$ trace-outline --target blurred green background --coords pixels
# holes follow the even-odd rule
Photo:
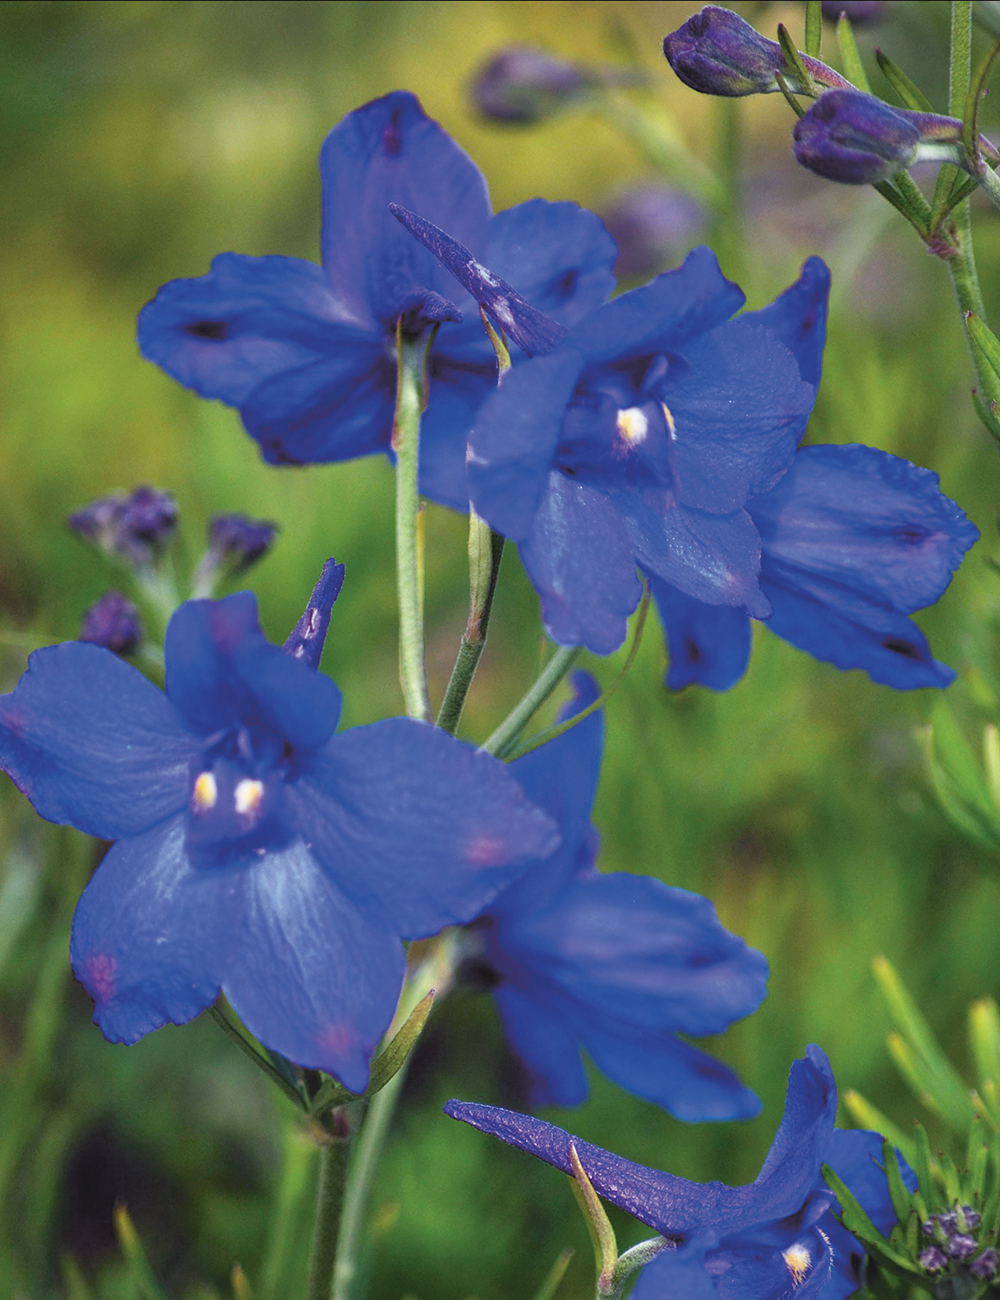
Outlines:
[[[0,482],[0,658],[4,690],[17,681],[29,646],[75,636],[83,610],[114,582],[104,564],[64,529],[64,516],[98,494],[150,482],[177,495],[186,539],[181,568],[197,559],[208,514],[236,510],[281,523],[281,543],[251,576],[270,635],[284,637],[330,552],[348,566],[323,665],[344,688],[347,726],[398,712],[391,526],[392,472],[383,460],[298,470],[265,468],[233,411],[195,398],[137,355],[133,318],[165,279],[202,274],[219,250],[318,257],[318,146],[343,113],[393,88],[410,88],[485,170],[497,210],[537,195],[609,211],[621,190],[652,177],[642,151],[596,110],[571,111],[526,130],[479,121],[468,99],[469,78],[489,53],[518,40],[573,58],[602,61],[631,43],[650,79],[644,107],[707,163],[719,158],[726,113],[674,80],[658,42],[695,8],[687,3],[356,3],[176,0],[40,0],[0,5],[0,214]],[[652,619],[635,668],[609,707],[606,760],[596,808],[604,869],[643,871],[712,896],[725,924],[765,952],[773,965],[769,999],[755,1016],[712,1045],[763,1097],[763,1116],[747,1125],[685,1126],[596,1076],[587,1107],[549,1117],[624,1155],[700,1179],[753,1179],[781,1116],[788,1065],[812,1041],[827,1049],[842,1090],[854,1086],[905,1126],[916,1111],[884,1052],[888,1021],[869,970],[873,954],[889,955],[963,1069],[965,1004],[1000,985],[1000,860],[960,839],[931,799],[912,734],[931,706],[925,692],[906,696],[811,660],[758,627],[749,676],[728,695],[664,692],[662,636]],[[141,1295],[123,1269],[111,1221],[116,1199],[126,1200],[167,1296],[227,1295],[235,1261],[265,1295],[271,1206],[284,1194],[306,1249],[311,1148],[280,1104],[210,1022],[163,1030],[130,1049],[104,1043],[67,968],[68,921],[95,854],[79,836],[42,825],[7,782],[0,798],[0,1218],[0,1294],[20,1297]],[[969,729],[994,711],[1000,675],[996,525],[1000,464],[967,399],[972,375],[945,270],[872,190],[833,186],[794,167],[787,105],[771,95],[739,103],[743,242],[726,244],[722,269],[742,281],[752,308],[769,302],[813,251],[829,259],[835,282],[824,376],[810,440],[864,441],[931,467],[984,533],[945,598],[920,619],[939,657],[960,671],[952,702]],[[466,997],[438,1010],[419,1049],[375,1199],[378,1250],[370,1271],[372,1298],[530,1296],[563,1245],[577,1250],[560,1296],[592,1295],[590,1247],[562,1176],[440,1116],[449,1095],[517,1106],[524,1095],[489,1002]],[[469,739],[483,739],[527,686],[539,658],[537,604],[513,553],[505,561],[490,642],[463,724]],[[428,514],[427,581],[431,689],[439,700],[466,615],[464,520],[432,506]],[[876,40],[945,108],[947,4],[896,0],[879,29],[858,29],[867,62]],[[988,204],[975,204],[976,243],[991,324],[1000,320],[1000,220]],[[734,5],[772,37],[780,19],[801,35],[802,6]],[[618,660],[588,664],[607,684]],[[294,1296],[294,1269],[273,1285]],[[619,1215],[623,1243],[641,1235]]]

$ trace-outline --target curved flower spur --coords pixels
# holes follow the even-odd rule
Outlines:
[[[341,696],[333,681],[316,671],[344,568],[329,561],[306,612],[283,649],[268,643],[258,625],[255,596],[245,591],[218,601],[189,601],[175,612],[165,637],[166,695],[106,649],[76,641],[35,651],[14,693],[0,697],[0,764],[45,818],[115,841],[79,901],[70,949],[74,971],[95,999],[95,1019],[111,1041],[132,1042],[168,1022],[185,1023],[211,1004],[221,990],[259,1041],[299,1065],[327,1070],[353,1092],[365,1089],[370,1056],[393,1016],[404,973],[403,939],[426,937],[473,917],[533,859],[551,853],[558,840],[550,818],[528,803],[502,763],[422,723],[399,717],[335,735]]]
[[[887,1179],[881,1164],[884,1141],[879,1134],[858,1130],[834,1130],[838,1095],[827,1056],[815,1045],[791,1069],[783,1119],[756,1181],[736,1188],[716,1182],[700,1184],[632,1162],[579,1139],[550,1123],[499,1108],[450,1100],[445,1112],[578,1178],[573,1155],[595,1191],[662,1235],[659,1252],[644,1268],[633,1294],[639,1300],[790,1300],[841,1300],[857,1291],[864,1279],[865,1248],[829,1212],[838,1205],[820,1170],[826,1163],[842,1178],[880,1232],[896,1221]],[[900,1157],[901,1176],[911,1190],[917,1186],[914,1174]]]
[[[468,295],[456,294],[454,280],[395,222],[387,206],[393,202],[415,209],[453,232],[555,321],[569,326],[605,299],[614,285],[615,245],[596,216],[574,204],[536,199],[492,216],[485,178],[465,152],[423,110],[415,96],[400,90],[347,114],[328,136],[319,155],[323,191],[322,266],[293,257],[219,254],[206,276],[166,283],[139,316],[138,339],[141,353],[187,387],[238,408],[245,427],[272,464],[330,462],[389,450],[396,386],[396,328],[415,333],[443,322],[430,360],[430,400],[421,428],[421,489],[429,498],[463,511],[468,509],[464,448],[474,414],[496,383],[496,359]]]

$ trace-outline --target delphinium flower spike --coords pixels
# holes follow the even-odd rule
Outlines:
[[[896,1221],[886,1177],[881,1169],[882,1137],[871,1132],[834,1130],[837,1102],[836,1086],[825,1054],[815,1045],[791,1069],[783,1119],[756,1181],[749,1185],[733,1188],[717,1182],[699,1184],[631,1162],[579,1139],[547,1122],[494,1107],[459,1101],[448,1102],[446,1113],[572,1174],[570,1143],[596,1192],[660,1233],[669,1243],[643,1270],[633,1294],[640,1300],[661,1300],[665,1296],[696,1300],[844,1300],[863,1283],[865,1254],[861,1243],[839,1225],[830,1212],[837,1200],[822,1181],[821,1166],[828,1163],[852,1190],[876,1226],[884,1231]],[[917,1185],[911,1171],[901,1161],[904,1180],[911,1189]]]
[[[561,831],[560,847],[495,898],[467,935],[467,971],[488,984],[495,999],[511,1046],[527,1070],[531,1104],[577,1105],[585,1100],[588,1088],[580,1052],[582,1048],[613,1081],[688,1121],[747,1118],[759,1112],[759,1100],[729,1069],[692,1045],[686,1037],[722,1033],[733,1021],[756,1010],[766,993],[767,960],[722,927],[709,900],[642,875],[596,872],[597,835],[588,818],[599,778],[604,722],[599,711],[510,766],[529,800],[550,813]],[[585,673],[574,675],[575,697],[562,716],[570,718],[597,699],[598,685]]]
[[[597,217],[573,204],[533,200],[492,216],[485,180],[476,166],[408,92],[395,92],[349,113],[329,135],[319,156],[323,190],[322,267],[296,258],[219,254],[206,276],[167,283],[139,316],[140,350],[183,384],[238,408],[246,428],[271,463],[314,463],[389,451],[396,384],[396,328],[419,334],[426,325],[443,322],[430,361],[430,400],[421,430],[421,491],[438,501],[465,511],[469,499],[465,476],[466,435],[476,410],[495,384],[495,357],[478,321],[475,306],[437,262],[397,222],[387,206],[394,201],[446,230],[536,307],[566,326],[604,300],[613,287],[614,245]]]
[[[95,1018],[108,1039],[129,1043],[169,1021],[185,1023],[212,1003],[221,989],[258,1040],[299,1065],[329,1070],[354,1092],[365,1088],[369,1057],[392,1018],[404,973],[402,938],[426,937],[455,922],[468,921],[531,860],[553,851],[553,823],[529,803],[501,763],[423,724],[399,717],[335,735],[341,696],[332,680],[315,671],[343,568],[330,562],[286,649],[269,644],[258,625],[255,597],[249,592],[181,605],[166,630],[166,695],[102,647],[77,642],[38,650],[14,692],[0,698],[0,764],[44,817],[116,842],[84,892],[73,920],[72,967],[95,1000]]]

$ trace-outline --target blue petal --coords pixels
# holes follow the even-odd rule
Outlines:
[[[338,598],[344,582],[345,566],[337,563],[331,556],[324,564],[321,576],[315,587],[305,610],[282,647],[285,652],[300,660],[313,670],[318,670],[334,604]]]
[[[336,353],[273,376],[256,387],[241,407],[241,416],[249,434],[260,444],[265,459],[274,464],[325,463],[388,451],[395,397],[395,369],[381,343],[364,340],[337,348]]]
[[[106,839],[138,834],[185,806],[189,796],[189,766],[199,746],[167,699],[131,666],[100,646],[76,642],[35,650],[14,692],[0,697],[0,764],[43,817]]]
[[[469,437],[479,409],[496,388],[496,366],[477,372],[449,365],[446,358],[432,352],[429,403],[421,424],[420,441],[420,491],[435,501],[463,513],[469,510],[470,491],[466,470],[466,450]]]
[[[849,1188],[880,1232],[887,1237],[898,1219],[893,1207],[883,1163],[883,1136],[879,1133],[862,1130],[838,1130],[833,1133],[825,1162],[831,1166]],[[897,1157],[903,1182],[911,1192],[917,1191],[918,1183],[915,1173],[898,1151]]]
[[[526,570],[541,599],[543,620],[551,638],[563,645],[583,645],[596,654],[610,654],[622,644],[627,632],[627,621],[643,593],[628,532],[614,501],[598,490],[574,480],[558,470],[548,474],[548,487],[535,516],[531,535],[521,543],[520,552]]]
[[[759,1198],[755,1207],[758,1222],[785,1218],[793,1214],[801,1207],[818,1176],[821,1163],[825,1160],[834,1126],[837,1106],[837,1090],[827,1057],[821,1049],[814,1045],[807,1048],[806,1057],[793,1063],[790,1073],[785,1108],[781,1124],[754,1186]],[[734,1224],[729,1230],[737,1230],[742,1224]]]
[[[110,849],[79,901],[73,923],[71,958],[74,971],[95,1000],[94,1018],[110,1041],[132,1043],[165,1023],[186,1023],[215,1000],[229,964],[244,908],[242,872],[235,870],[199,870],[191,865],[184,850],[184,818],[176,817],[140,836],[124,839]]]
[[[933,658],[928,642],[918,627],[904,615],[873,602],[843,586],[770,559],[765,552],[762,563],[761,584],[774,610],[767,624],[772,631],[799,648],[843,670],[862,669],[875,681],[902,690],[930,687],[945,688],[955,679],[953,670]]]
[[[409,719],[393,719],[341,733],[311,760],[299,780],[288,786],[288,797],[299,806],[299,823],[311,850],[341,890],[405,938],[423,938],[450,924],[466,923],[479,915],[493,896],[522,872],[529,861],[550,854],[559,842],[552,821],[526,801],[518,784],[499,761],[423,724]]]
[[[714,254],[707,247],[699,247],[690,253],[680,268],[662,274],[645,287],[624,293],[590,315],[575,327],[570,340],[583,352],[589,364],[619,361],[624,358],[645,356],[672,350],[723,323],[744,304],[745,298],[741,290],[723,277]]]
[[[211,270],[206,276],[170,281],[139,314],[138,342],[141,353],[181,383],[208,398],[216,398],[236,407],[242,404],[256,387],[271,377],[302,366],[343,347],[356,346],[368,336],[357,325],[344,320],[344,310],[332,293],[321,268],[302,259],[274,256],[255,258],[226,252],[213,259]]]
[[[512,284],[526,300],[564,325],[571,326],[602,304],[616,285],[613,268],[618,248],[597,215],[570,202],[552,203],[536,198],[495,215],[490,223],[487,265]]]
[[[303,1067],[323,1069],[337,1076],[351,1091],[360,1092],[367,1086],[369,1059],[392,1018],[404,976],[404,952],[397,937],[361,913],[327,876],[300,840],[286,850],[261,857],[243,874],[246,903],[242,926],[223,988],[239,1017],[262,1043]]]
[[[469,489],[477,512],[497,530],[519,542],[530,536],[535,515],[545,494],[549,468],[558,444],[565,409],[583,369],[583,359],[574,348],[564,348],[548,357],[515,367],[505,373],[497,389],[485,402],[469,435],[468,468]]]
[[[761,551],[758,533],[746,511],[736,511],[729,515],[716,515],[680,506],[665,511],[636,491],[616,497],[630,534],[638,563],[654,577],[661,578],[691,597],[709,604],[739,606],[755,617],[767,617],[771,609],[757,582]]]
[[[494,993],[509,1046],[525,1067],[528,1074],[530,1104],[536,1107],[546,1105],[575,1106],[584,1103],[588,1093],[588,1083],[581,1059],[578,1038],[567,1027],[563,1017],[540,1004],[536,998],[509,983],[503,983]]]
[[[310,750],[324,743],[336,728],[340,709],[340,693],[332,681],[267,641],[258,624],[256,598],[250,592],[240,592],[219,601],[188,601],[170,618],[165,643],[167,696],[192,729],[205,736],[238,723],[263,722],[293,744]]]
[[[749,494],[768,491],[790,466],[816,396],[814,388],[800,379],[794,356],[768,330],[740,317],[679,348],[685,364],[672,365],[658,393],[671,412],[671,449],[680,499],[686,506],[722,514],[741,508]]]
[[[842,445],[801,448],[788,473],[774,490],[747,503],[769,557],[845,587],[869,599],[909,614],[936,601],[946,589],[952,573],[980,534],[961,509],[940,491],[938,474],[866,445]]]
[[[714,1284],[705,1269],[705,1247],[693,1244],[684,1250],[665,1250],[643,1269],[631,1295],[634,1300],[719,1300]]]
[[[751,649],[750,621],[744,611],[731,606],[706,604],[651,576],[650,587],[662,620],[669,651],[670,662],[665,681],[669,689],[678,691],[694,682],[720,692],[730,689],[745,673]]]
[[[407,92],[393,92],[348,114],[331,132],[321,149],[320,168],[323,185],[323,262],[332,288],[359,321],[394,322],[405,299],[415,290],[431,290],[451,299],[451,277],[398,223],[388,210],[390,201],[401,205],[448,231],[481,260],[486,252],[490,204],[484,177],[468,156],[423,110],[415,96]]]
[[[567,334],[565,328],[535,308],[492,270],[481,264],[466,247],[437,226],[394,202],[388,208],[400,222],[458,281],[509,338],[529,357],[549,354]]]
[[[805,1233],[798,1241],[789,1241],[784,1250],[764,1242],[710,1252],[705,1263],[707,1275],[714,1276],[715,1294],[718,1300],[809,1300],[821,1296],[825,1296],[833,1262],[830,1241],[822,1234],[813,1231]],[[797,1246],[802,1254],[795,1272],[790,1265],[787,1253],[792,1246]],[[670,1271],[665,1268],[657,1275],[665,1281]],[[808,1273],[799,1272],[804,1264]]]
[[[825,343],[830,277],[829,270],[820,258],[813,256],[804,263],[799,279],[767,308],[741,316],[740,320],[752,320],[771,329],[796,358],[802,379],[817,389],[820,383],[823,351]]]

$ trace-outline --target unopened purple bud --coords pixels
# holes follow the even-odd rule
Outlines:
[[[926,116],[891,108],[876,97],[852,90],[833,90],[822,95],[796,123],[793,133],[796,161],[818,174],[835,181],[852,184],[869,184],[886,180],[896,172],[907,167],[916,159],[921,136],[919,117]]]
[[[455,277],[512,341],[530,357],[548,354],[567,334],[566,329],[523,299],[511,286],[477,261],[466,247],[427,220],[394,203],[389,203],[389,209],[405,228],[436,257],[441,264]]]
[[[937,1223],[936,1216],[932,1216],[922,1224],[922,1230],[925,1235],[929,1237],[933,1237],[936,1235]]]
[[[969,1271],[974,1277],[985,1280],[992,1280],[996,1277],[1000,1260],[996,1249],[990,1248],[981,1253],[969,1266]]]
[[[235,576],[245,571],[263,557],[272,546],[278,531],[277,525],[269,521],[256,521],[240,514],[212,516],[208,531],[210,549],[219,557],[220,564],[230,576]]]
[[[514,46],[496,55],[477,72],[471,87],[472,98],[480,113],[493,121],[515,124],[531,124],[551,115],[576,98],[592,84],[592,79],[581,69],[535,48],[524,46]]]
[[[112,590],[103,596],[85,612],[81,623],[80,640],[94,643],[103,646],[118,655],[129,655],[135,652],[143,638],[143,631],[136,606],[120,592]]]
[[[972,1206],[962,1205],[961,1210],[965,1223],[966,1229],[973,1232],[981,1223],[981,1215]]]
[[[885,15],[887,0],[822,0],[821,7],[824,18],[836,22],[842,14],[845,14],[853,25],[873,25],[881,21]]]
[[[777,75],[782,74],[788,88],[799,93],[812,93],[810,87],[801,85],[793,69],[787,65],[780,45],[764,37],[750,24],[731,10],[709,4],[663,40],[663,52],[678,78],[693,89],[702,93],[731,97],[780,91]],[[802,54],[802,61],[809,74],[824,86],[849,86],[844,78],[817,60]]]
[[[959,1231],[958,1219],[954,1211],[950,1211],[936,1216],[941,1231],[945,1236],[949,1236]]]
[[[67,523],[70,528],[106,552],[123,558],[138,570],[151,567],[175,531],[178,515],[176,503],[169,494],[147,486],[139,486],[128,495],[112,494],[98,499],[68,517]]]
[[[918,1255],[917,1262],[929,1273],[938,1272],[947,1266],[948,1258],[938,1246],[934,1245],[929,1247]]]
[[[956,1233],[950,1237],[948,1244],[948,1254],[954,1259],[968,1259],[975,1253],[978,1247],[975,1239],[970,1235],[962,1233]]]
[[[614,269],[618,277],[645,276],[663,269],[665,264],[678,253],[687,248],[704,221],[704,212],[696,201],[682,191],[659,185],[645,185],[626,191],[604,217],[606,227],[617,244],[618,256]]]

